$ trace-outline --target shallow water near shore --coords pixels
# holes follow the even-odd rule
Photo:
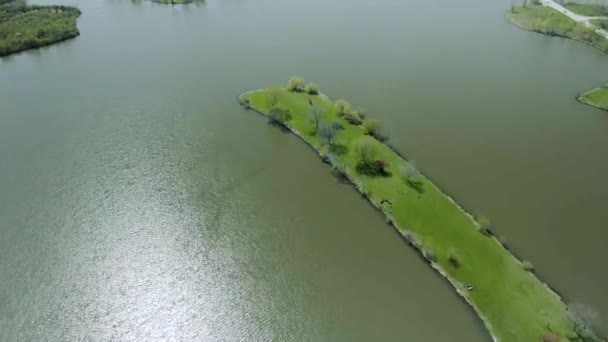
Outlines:
[[[540,276],[567,298],[591,304],[608,318],[608,276],[604,269],[608,194],[608,115],[576,102],[576,94],[608,81],[608,56],[580,43],[547,37],[510,27],[502,17],[510,2],[465,1],[398,2],[394,1],[218,1],[171,7],[145,2],[100,0],[66,2],[82,8],[79,39],[0,60],[0,280],[0,340],[74,340],[92,337],[96,340],[340,340],[485,341],[490,339],[480,322],[443,279],[434,273],[354,190],[335,181],[316,155],[294,137],[267,125],[263,118],[241,109],[235,99],[241,92],[283,82],[294,73],[319,84],[327,95],[345,98],[384,120],[394,144],[467,210],[489,216],[517,254],[533,262]]]

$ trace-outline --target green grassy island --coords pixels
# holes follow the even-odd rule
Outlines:
[[[578,315],[569,310],[560,297],[534,275],[532,263],[519,260],[505,248],[491,232],[488,221],[472,217],[391,147],[382,133],[380,122],[351,109],[349,103],[343,100],[332,101],[320,92],[315,84],[305,85],[300,78],[292,78],[286,88],[278,87],[248,92],[238,98],[242,105],[268,117],[270,122],[294,133],[316,151],[324,162],[328,163],[337,177],[353,184],[369,202],[385,215],[387,223],[395,227],[405,240],[417,249],[430,265],[449,281],[466,302],[472,306],[487,328],[495,341],[595,341],[594,335],[585,325],[578,323]]]
[[[604,86],[593,89],[580,95],[577,99],[582,103],[590,105],[595,107],[601,109],[608,111],[608,85],[604,85]]]
[[[77,8],[64,6],[45,6],[27,5],[25,1],[21,0],[0,0],[0,56],[4,56],[26,50],[49,45],[78,36],[79,32],[76,25],[76,21],[81,13]]]

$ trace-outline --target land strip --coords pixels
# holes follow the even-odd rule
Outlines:
[[[344,103],[339,100],[335,103],[325,96],[307,94],[301,90],[289,91],[283,87],[247,92],[239,97],[243,105],[269,117],[273,123],[287,128],[316,150],[324,161],[330,164],[336,174],[350,181],[376,208],[384,213],[388,223],[397,229],[408,243],[415,247],[441,275],[448,279],[465,301],[471,305],[495,341],[538,341],[542,338],[554,338],[559,341],[579,338],[574,330],[573,316],[559,296],[533,274],[531,263],[516,259],[491,233],[487,224],[480,224],[449,197],[384,142],[385,138],[377,132],[369,133],[373,128],[368,118],[362,122],[351,118],[359,113],[346,113]],[[369,164],[362,161],[362,154],[368,149],[376,151],[374,159]],[[338,133],[328,139],[327,129],[335,126]],[[322,112],[320,120],[316,120],[316,112]]]

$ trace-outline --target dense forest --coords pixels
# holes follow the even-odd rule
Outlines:
[[[23,0],[0,0],[0,56],[4,56],[21,51],[48,45],[71,38],[78,36],[79,32],[76,25],[76,21],[81,12],[77,8],[65,6],[45,6],[29,5]]]

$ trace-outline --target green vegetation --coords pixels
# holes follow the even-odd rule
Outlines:
[[[317,84],[313,83],[308,83],[305,88],[305,91],[309,94],[314,95],[318,94],[319,90]]]
[[[602,5],[586,4],[572,3],[568,3],[563,6],[569,10],[577,14],[585,16],[596,17],[608,16],[608,7]]]
[[[292,92],[301,92],[305,90],[304,81],[302,78],[298,77],[294,77],[290,78],[287,85],[287,89]]]
[[[539,5],[530,4],[525,7],[514,7],[506,14],[507,19],[510,23],[523,29],[549,35],[573,39],[590,44],[600,49],[605,52],[608,52],[608,40],[588,27],[571,19],[564,14],[549,8]]]
[[[580,95],[577,99],[582,103],[590,105],[608,111],[608,85],[604,85],[604,86],[593,89]]]
[[[0,0],[0,56],[5,56],[13,53],[48,45],[78,36],[79,32],[76,26],[76,21],[81,12],[77,8],[62,6],[42,6],[28,5],[22,0]]]
[[[333,102],[323,94],[315,96],[294,90],[302,83],[289,81],[289,88],[273,88],[245,93],[239,98],[243,105],[267,116],[277,107],[287,109],[291,115],[282,124],[296,134],[319,153],[323,160],[331,165],[333,173],[352,182],[363,195],[386,216],[386,221],[397,229],[408,243],[416,247],[434,268],[447,278],[467,302],[474,308],[492,335],[500,341],[513,341],[565,340],[583,341],[575,328],[575,318],[560,298],[543,283],[521,262],[500,245],[488,228],[489,221],[485,222],[483,227],[430,181],[386,144],[368,135],[370,127],[350,124],[345,116],[349,110],[353,112],[348,102],[341,100]],[[314,117],[320,113],[318,122]]]

